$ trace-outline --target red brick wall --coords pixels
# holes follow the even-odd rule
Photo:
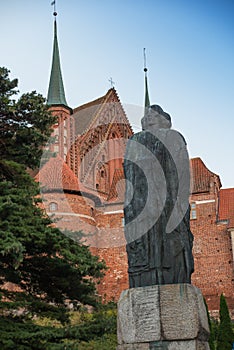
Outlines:
[[[52,201],[58,203],[58,209],[55,213],[61,220],[56,224],[62,228],[67,228],[73,230],[82,230],[87,233],[87,230],[93,233],[92,237],[87,239],[87,244],[91,245],[91,252],[97,255],[106,262],[108,269],[105,276],[101,282],[97,287],[98,292],[104,301],[113,300],[118,301],[121,291],[128,288],[128,268],[123,225],[123,203],[107,203],[100,207],[95,207],[94,203],[89,199],[75,194],[47,193],[45,204],[49,212],[49,205]],[[206,193],[195,195],[191,196],[191,202],[196,202],[196,210],[197,218],[191,221],[191,227],[194,237],[194,245],[193,252],[195,263],[195,271],[192,277],[192,283],[199,288],[200,288],[207,301],[209,309],[214,315],[218,315],[219,305],[219,298],[222,292],[226,297],[229,307],[234,317],[234,297],[233,293],[234,289],[233,258],[230,232],[228,232],[226,224],[217,222],[217,195],[213,194]]]
[[[122,291],[129,288],[128,282],[127,265],[127,256],[126,251],[125,246],[106,248],[99,248],[97,249],[91,248],[91,252],[96,255],[100,256],[100,258],[105,260],[107,267],[108,265],[108,270],[106,271],[105,276],[102,280],[100,284],[97,285],[97,290],[103,301],[118,301],[120,295]]]
[[[96,249],[93,249],[92,252],[104,259],[108,267],[105,276],[99,285],[97,286],[98,292],[104,301],[113,300],[118,301],[120,294],[124,289],[128,289],[128,275],[127,271],[128,267],[126,249],[126,243],[124,235],[123,218],[123,204],[114,203],[109,205],[107,205],[96,213],[97,231],[97,241]]]
[[[216,208],[216,202],[211,203],[197,204],[197,219],[191,221],[191,227],[194,237],[194,247],[193,252],[195,263],[195,271],[192,277],[192,283],[202,290],[202,292],[206,299],[209,309],[215,311],[219,310],[219,298],[222,293],[226,296],[230,309],[234,310],[234,284],[233,263],[231,243],[231,237],[226,224],[221,224],[217,223]],[[204,200],[203,198],[211,199],[206,196],[193,196],[192,200]]]

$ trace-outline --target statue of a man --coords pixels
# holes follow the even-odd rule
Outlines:
[[[170,115],[164,112],[160,106],[154,105],[147,109],[142,121],[142,127],[143,131],[135,134],[131,137],[127,144],[124,162],[124,169],[126,182],[125,205],[124,211],[125,219],[125,235],[127,242],[127,248],[129,271],[129,278],[130,288],[158,284],[191,283],[191,275],[194,268],[192,252],[193,236],[190,230],[190,212],[189,208],[190,178],[189,159],[185,141],[182,135],[176,131],[171,129],[171,120]]]

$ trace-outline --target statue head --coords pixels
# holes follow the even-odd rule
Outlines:
[[[171,128],[171,118],[169,114],[163,111],[163,109],[158,105],[153,105],[147,108],[144,116],[141,121],[142,125],[142,130],[163,129],[167,128],[165,129]]]

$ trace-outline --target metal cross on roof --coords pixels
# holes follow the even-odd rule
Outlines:
[[[109,77],[111,78],[107,80],[110,82],[111,86],[111,88],[113,88],[115,83],[112,79],[112,77]]]

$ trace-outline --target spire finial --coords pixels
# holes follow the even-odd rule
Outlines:
[[[143,49],[144,61],[144,69],[145,75],[147,73],[146,60],[146,48]]]
[[[51,2],[51,6],[54,6],[54,10],[53,14],[55,18],[56,21],[57,12],[56,11],[56,0],[54,0]]]
[[[145,80],[145,111],[150,105],[149,95],[148,88],[147,73],[148,70],[146,66],[146,50],[144,47],[143,51],[144,59],[144,64]]]
[[[61,69],[58,43],[57,32],[57,27],[56,18],[57,14],[55,10],[54,13],[55,18],[54,23],[54,42],[53,46],[52,63],[48,92],[47,99],[47,104],[51,106],[60,105],[68,106],[66,101],[64,88]],[[54,6],[54,11],[55,9],[55,0],[50,4]]]
[[[111,88],[115,88],[114,87],[115,82],[113,80],[111,76],[108,80],[110,82]]]

